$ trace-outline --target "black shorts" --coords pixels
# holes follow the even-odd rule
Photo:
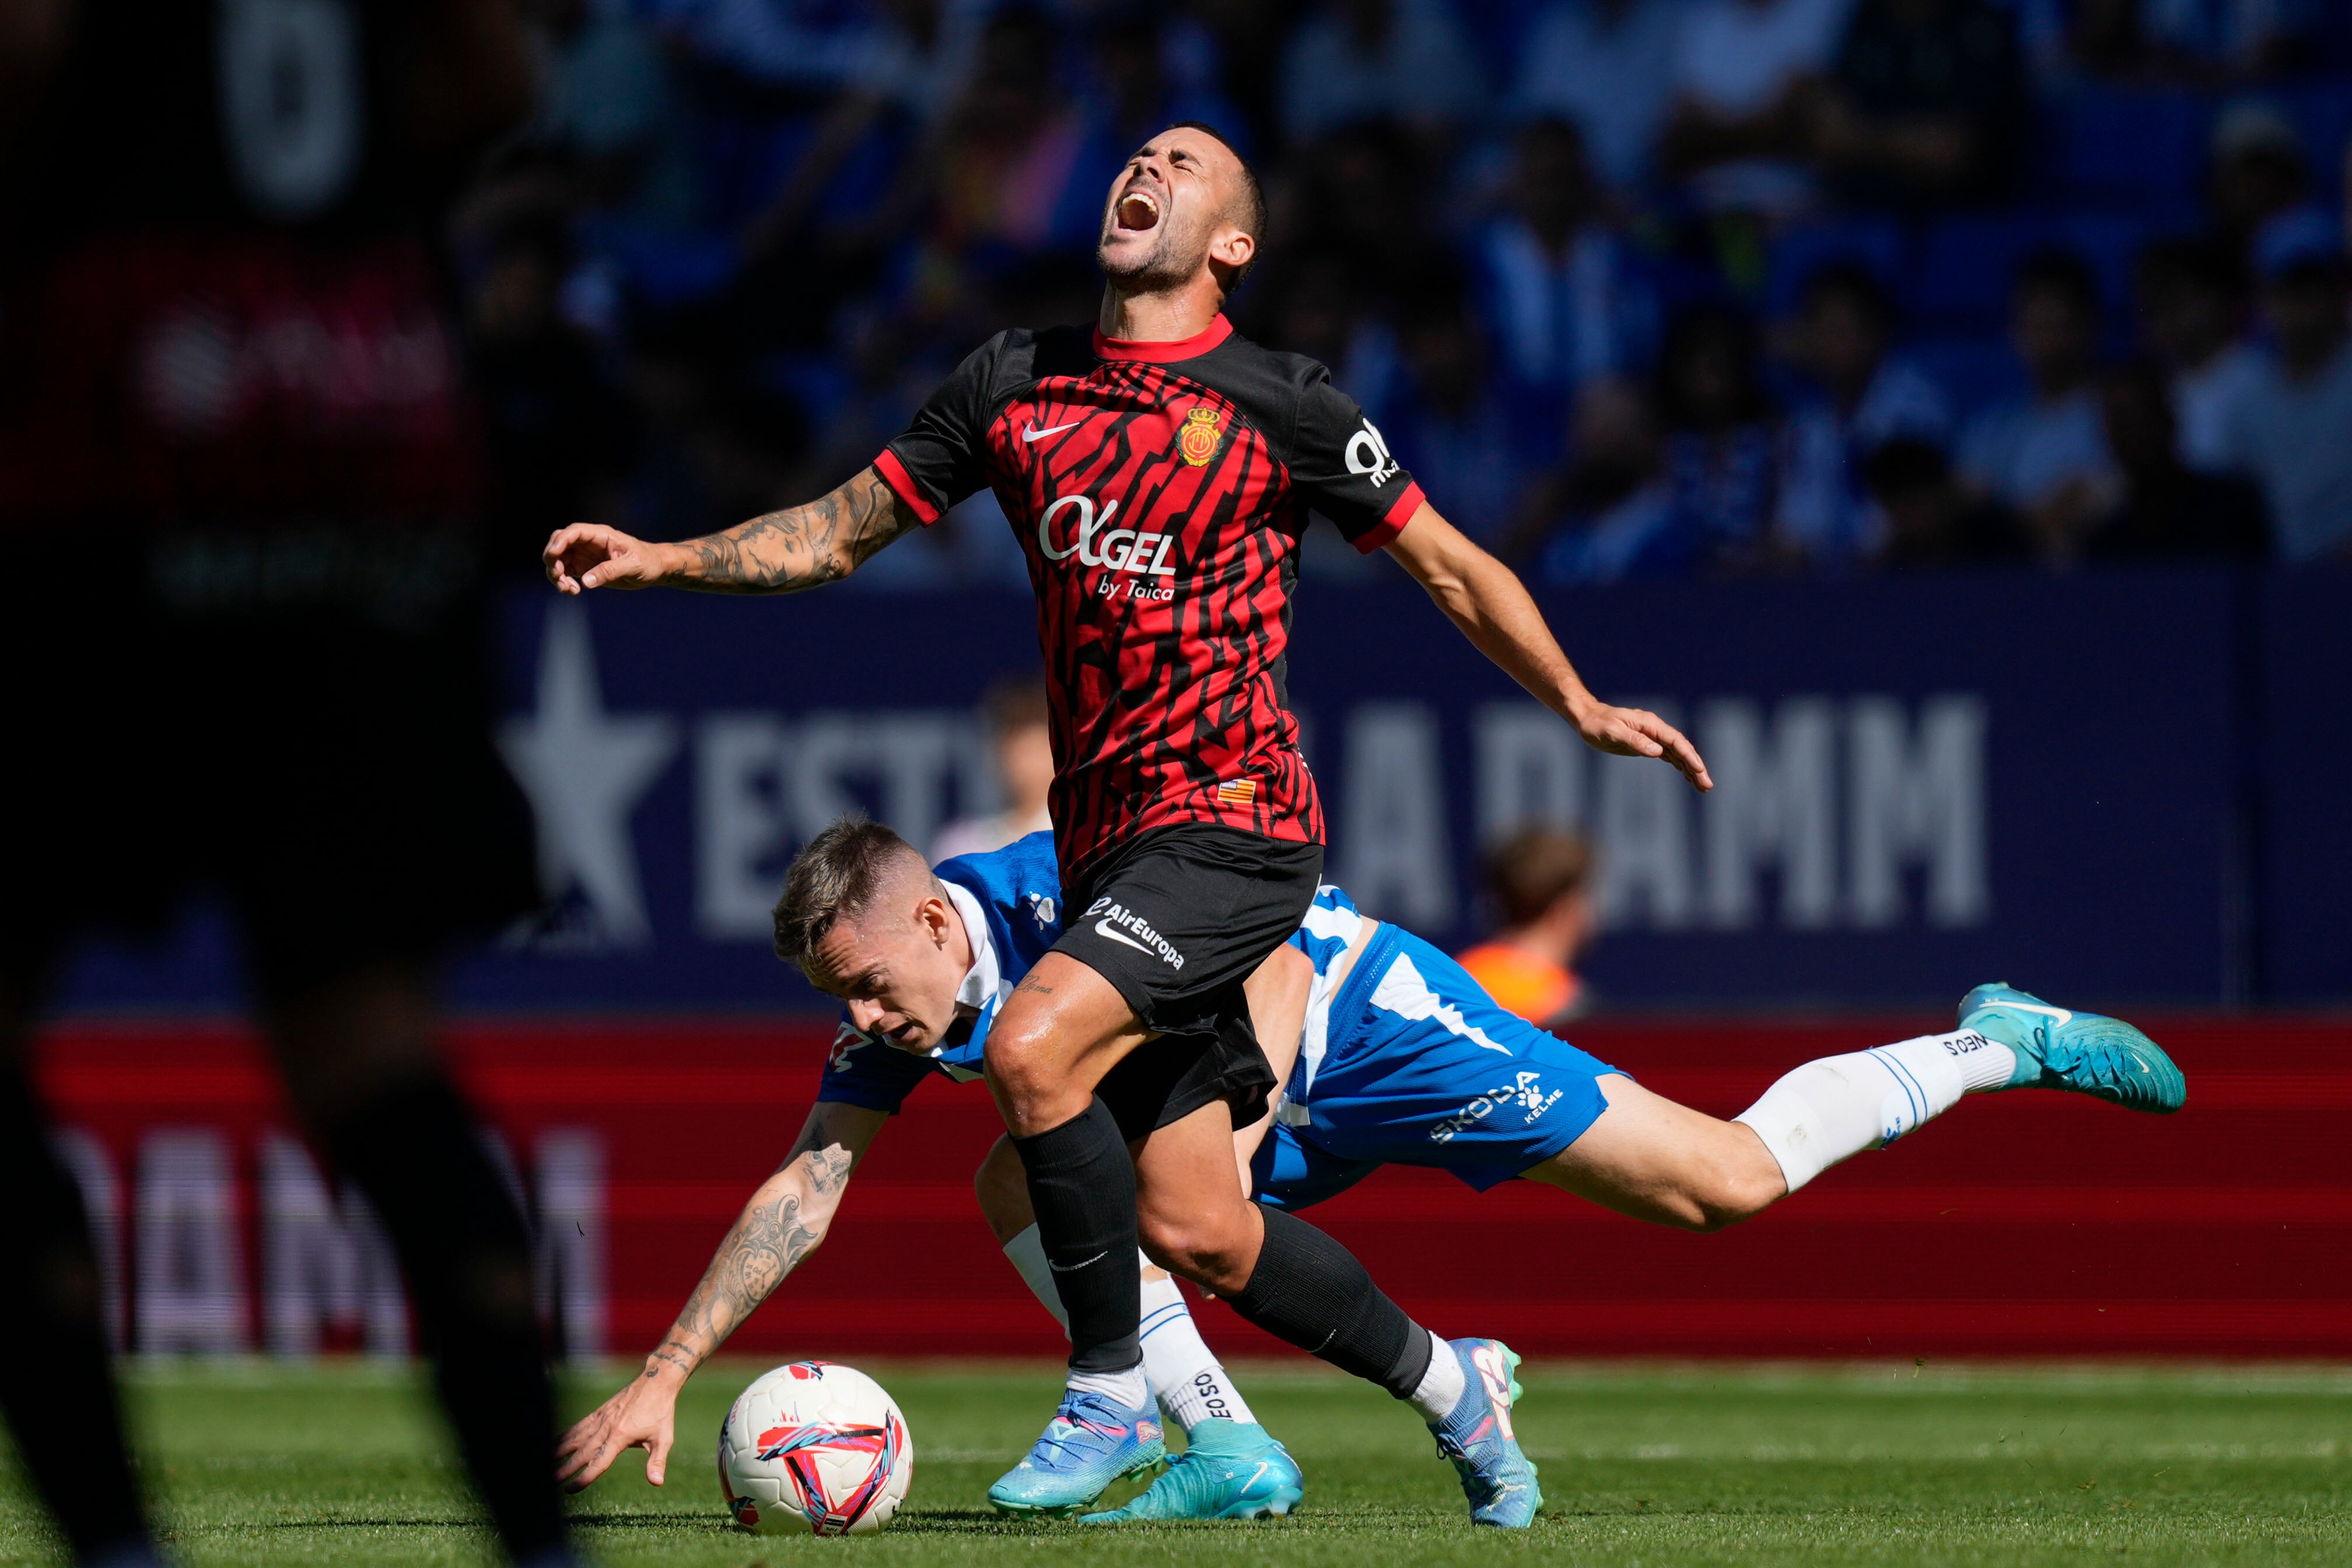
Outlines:
[[[431,961],[450,941],[491,932],[538,904],[529,813],[493,746],[483,596],[467,566],[413,615],[387,615],[335,602],[182,606],[142,584],[136,571],[94,583],[85,569],[46,579],[0,629],[0,652],[16,676],[26,764],[19,782],[24,820],[41,825],[0,847],[0,940],[13,962],[38,967],[89,934],[154,935],[168,930],[191,895],[213,895],[229,906],[247,973],[264,991],[282,996],[383,961]]]
[[[1182,824],[1147,831],[1090,866],[1066,889],[1065,931],[1055,947],[1109,979],[1143,1025],[1158,1034],[1108,1073],[1097,1090],[1132,1141],[1213,1102],[1225,1100],[1237,1129],[1260,1116],[1276,1081],[1251,1026],[1243,985],[1265,959],[1295,932],[1317,893],[1323,859],[1322,845],[1289,842],[1212,824]]]

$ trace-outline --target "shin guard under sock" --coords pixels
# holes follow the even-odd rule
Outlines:
[[[1412,1395],[1427,1371],[1433,1352],[1433,1338],[1379,1289],[1360,1263],[1334,1239],[1287,1212],[1260,1205],[1265,1232],[1260,1255],[1244,1290],[1227,1300],[1244,1320],[1349,1373],[1381,1385],[1401,1400]]]
[[[1010,1140],[1023,1162],[1044,1252],[1066,1317],[1071,1343],[1070,1368],[1080,1373],[1120,1372],[1139,1365],[1140,1302],[1134,1169],[1116,1121],[1099,1097],[1076,1117],[1041,1133]]]
[[[78,1561],[146,1549],[149,1532],[110,1373],[100,1269],[79,1185],[56,1155],[31,1086],[20,1068],[0,1063],[0,1258],[6,1259],[9,1279],[0,1293],[0,1403],[34,1488],[47,1503]]]
[[[523,1221],[479,1141],[471,1117],[449,1083],[434,1077],[379,1095],[330,1130],[327,1142],[341,1170],[358,1185],[380,1216],[403,1268],[417,1311],[421,1340],[435,1360],[438,1394],[478,1490],[509,1554],[519,1562],[561,1552],[566,1537],[554,1476],[553,1402],[533,1297],[530,1247]]]

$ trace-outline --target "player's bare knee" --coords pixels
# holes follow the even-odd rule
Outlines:
[[[1139,1237],[1142,1249],[1151,1261],[1171,1273],[1222,1294],[1236,1291],[1245,1283],[1248,1270],[1244,1229],[1223,1215],[1139,1214]]]

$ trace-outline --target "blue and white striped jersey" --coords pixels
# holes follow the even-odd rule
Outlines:
[[[1370,923],[1342,889],[1333,884],[1323,884],[1291,942],[1314,962],[1315,973],[1311,982],[1299,1054],[1284,1090],[1286,1100],[1297,1105],[1305,1101],[1329,1047],[1329,1013],[1335,992],[1331,970]]]

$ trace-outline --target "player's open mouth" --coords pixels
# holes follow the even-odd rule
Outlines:
[[[1119,198],[1114,209],[1115,226],[1122,232],[1144,232],[1155,227],[1160,217],[1160,205],[1157,198],[1146,191],[1136,189],[1128,192]]]

